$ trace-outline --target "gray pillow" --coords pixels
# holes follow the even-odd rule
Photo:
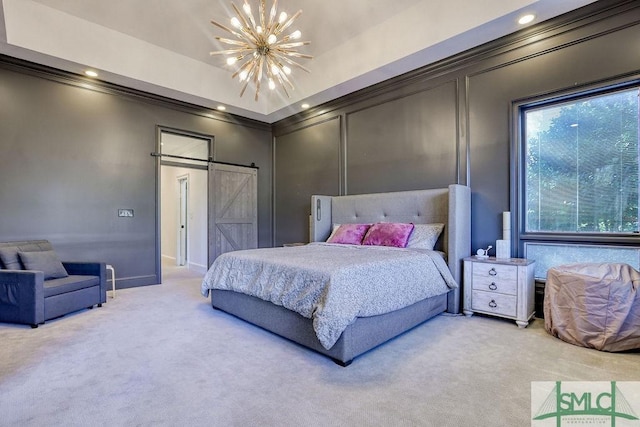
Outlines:
[[[54,251],[39,251],[35,252],[17,252],[26,270],[31,270],[42,271],[44,274],[44,279],[64,278],[68,276],[68,274],[61,262]]]
[[[18,255],[18,247],[6,247],[0,248],[0,267],[10,270],[22,270],[23,268]]]

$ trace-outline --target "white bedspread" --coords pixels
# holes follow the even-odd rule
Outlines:
[[[208,296],[210,289],[230,290],[254,296],[294,311],[307,318],[313,319],[313,327],[320,342],[327,350],[332,347],[346,327],[357,318],[384,314],[410,305],[423,299],[446,293],[457,286],[441,254],[434,251],[418,250],[371,246],[362,246],[312,243],[304,246],[245,250],[226,253],[217,258],[205,276],[201,288],[203,296]]]

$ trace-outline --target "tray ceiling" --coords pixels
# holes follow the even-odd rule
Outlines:
[[[210,23],[211,19],[227,23],[232,11],[230,0],[1,0],[0,21],[0,53],[77,73],[91,67],[98,71],[102,80],[212,108],[223,105],[232,113],[267,122],[273,122],[299,112],[302,102],[317,105],[514,32],[521,28],[516,21],[523,13],[535,13],[536,23],[588,4],[594,0],[384,0],[279,0],[277,9],[292,14],[301,8],[303,12],[295,25],[312,44],[299,50],[314,56],[313,60],[302,62],[312,73],[294,70],[293,78],[296,88],[288,99],[279,92],[261,91],[259,102],[254,100],[251,88],[240,98],[240,83],[231,79],[231,73],[221,56],[210,56],[209,52],[223,48],[213,37],[225,35]],[[243,0],[234,0],[238,7]],[[254,6],[258,0],[249,0]]]

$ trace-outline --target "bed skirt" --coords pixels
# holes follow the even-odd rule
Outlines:
[[[318,340],[313,329],[312,321],[290,310],[252,296],[225,290],[211,290],[211,302],[213,308],[221,310],[332,358],[335,362],[343,366],[349,365],[354,358],[447,310],[447,294],[420,301],[412,305],[393,312],[377,316],[357,318],[342,334],[336,343],[328,350],[323,347]]]

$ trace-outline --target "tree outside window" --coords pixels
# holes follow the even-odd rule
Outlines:
[[[639,106],[639,88],[634,88],[581,97],[523,109],[523,118],[525,145],[524,175],[525,232],[580,233],[632,233],[638,231],[638,197],[640,154],[638,141],[640,121]]]

